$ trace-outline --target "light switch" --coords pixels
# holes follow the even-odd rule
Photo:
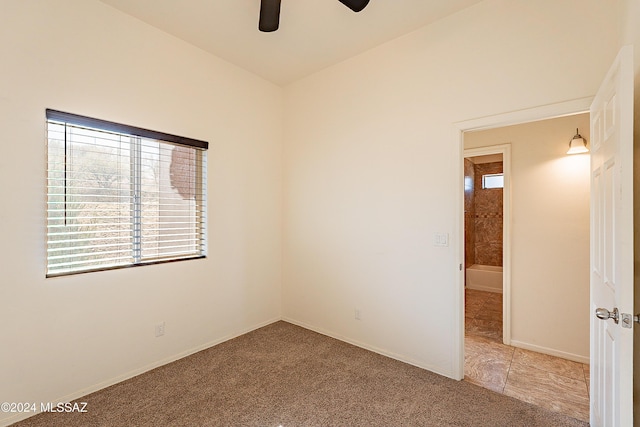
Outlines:
[[[448,233],[434,233],[434,246],[437,246],[446,247],[449,245],[448,242]]]

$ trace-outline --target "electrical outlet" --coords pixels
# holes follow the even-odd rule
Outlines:
[[[361,316],[360,309],[356,308],[354,311],[354,318],[357,320],[361,320]]]
[[[155,336],[158,337],[163,336],[165,333],[165,322],[160,322],[162,323],[156,324],[155,329]]]

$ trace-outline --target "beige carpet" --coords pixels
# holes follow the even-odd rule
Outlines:
[[[476,386],[463,381],[458,382],[350,345],[284,322],[278,322],[87,396],[77,401],[87,402],[88,413],[62,414],[51,413],[37,415],[14,426],[258,426],[265,427],[332,426],[542,426],[587,426],[587,424]]]

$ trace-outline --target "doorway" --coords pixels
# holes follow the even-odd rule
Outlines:
[[[470,322],[465,322],[465,330],[475,326],[478,333],[493,336],[497,334],[500,342],[509,345],[511,334],[510,298],[511,262],[511,148],[510,144],[497,145],[465,149],[463,153],[464,157],[464,272],[464,284],[465,290],[481,291],[500,294],[500,298],[482,293],[474,293],[479,297],[472,309],[477,310]],[[489,301],[495,302],[500,299],[499,316],[492,316],[483,310],[495,311],[498,306],[484,307],[477,307]],[[469,317],[469,312],[465,310],[465,320]]]
[[[512,233],[504,242],[504,331],[502,340],[493,340],[484,357],[485,362],[504,365],[504,378],[488,388],[588,421],[588,351],[589,320],[588,316],[589,208],[588,155],[581,158],[566,156],[569,141],[575,132],[574,122],[583,110],[511,123],[505,121],[480,132],[490,136],[481,144],[471,144],[472,149],[491,149],[491,144],[511,142],[514,148],[508,157],[514,169],[518,167],[517,176],[505,173],[505,182],[514,181],[512,205],[504,211],[506,236]],[[577,302],[577,322],[569,327],[558,317],[547,323],[543,315],[546,310],[553,312],[559,303],[564,311],[572,302]],[[568,385],[553,398],[553,385],[542,382],[544,376],[558,375],[556,384]],[[553,137],[554,131],[540,134],[538,129],[547,119],[560,137]],[[588,113],[577,125],[588,138]],[[467,356],[478,351],[477,343],[465,342]],[[488,305],[485,297],[483,317],[488,318],[497,306]],[[523,142],[515,128],[525,128],[527,132]],[[460,137],[471,141],[473,127]],[[543,390],[540,402],[535,401],[535,390]],[[507,375],[514,380],[511,385],[507,383]],[[562,406],[576,412],[561,411]],[[464,235],[461,231],[460,238],[462,248]],[[461,158],[469,156],[463,149]],[[467,254],[461,251],[461,259],[465,259]],[[534,380],[527,385],[527,376]],[[459,210],[464,221],[464,209]],[[463,287],[461,294],[470,292]],[[505,188],[505,195],[512,194]],[[482,363],[473,365],[474,370]]]
[[[464,185],[463,181],[464,137],[467,132],[498,128],[516,124],[529,123],[546,119],[582,113],[588,111],[593,98],[589,97],[574,100],[491,116],[454,123],[453,142],[459,160],[458,167],[452,169],[455,174],[454,178],[459,184],[460,194],[457,199],[459,204],[457,210],[459,214],[455,233],[456,237],[455,242],[457,258],[459,265],[457,286],[454,287],[454,297],[456,301],[454,317],[456,324],[456,344],[458,357],[453,366],[454,377],[461,380],[464,376],[464,273],[463,269],[464,251],[464,224],[463,203]],[[505,276],[509,276],[509,272],[505,272]],[[505,325],[507,329],[511,325]]]

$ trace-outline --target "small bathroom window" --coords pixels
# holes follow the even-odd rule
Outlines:
[[[500,188],[504,188],[504,177],[502,173],[497,174],[487,174],[482,176],[482,189]]]

